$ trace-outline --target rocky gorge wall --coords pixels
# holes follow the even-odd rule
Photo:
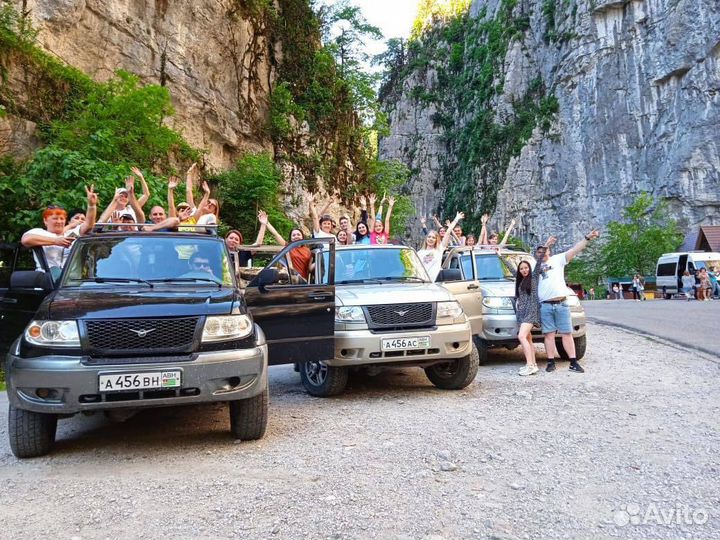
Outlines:
[[[263,31],[262,22],[240,7],[243,2],[224,0],[209,2],[181,2],[165,0],[19,0],[14,2],[18,9],[29,12],[33,24],[39,31],[38,42],[44,49],[99,81],[110,79],[116,70],[122,69],[138,75],[144,83],[160,84],[170,89],[176,113],[169,121],[172,127],[180,131],[192,146],[206,150],[206,165],[213,169],[227,168],[242,151],[272,150],[272,142],[265,130],[269,95],[275,74],[272,53],[280,54],[279,44],[270,43]],[[19,119],[6,120],[0,126],[0,136],[6,131],[5,146],[21,157],[32,140],[22,135],[29,130]],[[14,144],[19,138],[26,142]]]
[[[448,215],[462,206],[476,217],[483,211],[494,210],[494,229],[502,227],[513,217],[519,221],[520,236],[530,242],[553,232],[566,244],[586,230],[620,218],[621,210],[641,191],[669,199],[672,212],[685,229],[700,224],[720,224],[720,3],[706,0],[473,0],[469,18],[483,24],[509,12],[515,28],[491,80],[494,95],[486,102],[474,98],[468,103],[431,97],[441,92],[448,63],[455,63],[456,71],[480,71],[478,50],[492,46],[493,29],[482,34],[482,44],[467,34],[461,48],[448,47],[447,53],[406,71],[384,98],[390,115],[391,135],[380,141],[381,158],[403,160],[415,173],[407,187],[422,215],[441,209]],[[491,151],[477,159],[474,144],[457,138],[489,109],[494,119],[481,125],[501,132],[525,118],[518,106],[535,87],[557,102],[553,114],[524,127],[532,128],[511,140],[514,146],[497,165],[498,175],[488,162],[498,155]],[[466,175],[471,181],[458,196],[457,185]],[[473,97],[475,78],[465,89]],[[476,140],[489,130],[480,129]]]

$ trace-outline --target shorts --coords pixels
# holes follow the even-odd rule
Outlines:
[[[540,303],[540,316],[543,335],[554,332],[562,334],[572,334],[572,323],[570,309],[566,302],[556,304],[546,303]]]

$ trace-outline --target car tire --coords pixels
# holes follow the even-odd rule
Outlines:
[[[53,414],[38,413],[17,408],[9,405],[8,430],[10,446],[14,455],[19,458],[28,458],[46,455],[50,452],[55,442],[57,426],[57,416]]]
[[[582,359],[585,355],[586,351],[586,336],[584,335],[572,339],[574,339],[576,355],[576,359],[578,360]],[[569,356],[564,347],[561,339],[556,339],[556,347],[558,354],[561,359],[568,360]]]
[[[484,340],[477,335],[473,336],[474,343],[478,353],[479,365],[483,365],[487,363],[490,347],[489,343],[485,340]]]
[[[300,375],[303,386],[310,395],[317,397],[328,397],[340,394],[345,390],[348,380],[348,369],[344,367],[340,367],[328,366],[325,362],[319,361],[309,361],[300,365]]]
[[[459,359],[433,365],[424,369],[427,377],[438,388],[449,390],[459,390],[465,388],[472,383],[476,376],[478,371],[480,357],[478,348],[473,345],[471,353],[468,355]]]
[[[261,439],[264,435],[266,430],[268,418],[269,394],[269,390],[267,386],[262,393],[253,397],[229,402],[230,427],[232,435],[235,439],[242,440],[254,440]]]

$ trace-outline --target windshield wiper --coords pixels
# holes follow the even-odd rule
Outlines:
[[[412,281],[425,283],[427,281],[422,278],[415,276],[387,276],[380,279],[387,281]]]
[[[178,277],[176,278],[168,278],[152,279],[147,281],[154,282],[166,283],[175,282],[208,282],[218,286],[218,287],[222,287],[222,283],[216,280],[210,278],[196,277]]]
[[[148,281],[143,279],[129,278],[112,278],[100,277],[91,278],[82,280],[84,282],[90,281],[98,283],[142,283],[152,288],[153,288],[153,284]]]
[[[380,284],[384,283],[380,279],[374,278],[367,278],[363,279],[344,280],[336,282],[336,284],[362,284],[367,283]]]

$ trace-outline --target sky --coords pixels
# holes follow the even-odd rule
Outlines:
[[[394,37],[408,37],[417,12],[419,0],[351,0],[351,4],[360,7],[368,22],[380,28],[386,39]],[[384,39],[383,41],[366,43],[367,52],[372,55],[381,53],[384,49]]]

